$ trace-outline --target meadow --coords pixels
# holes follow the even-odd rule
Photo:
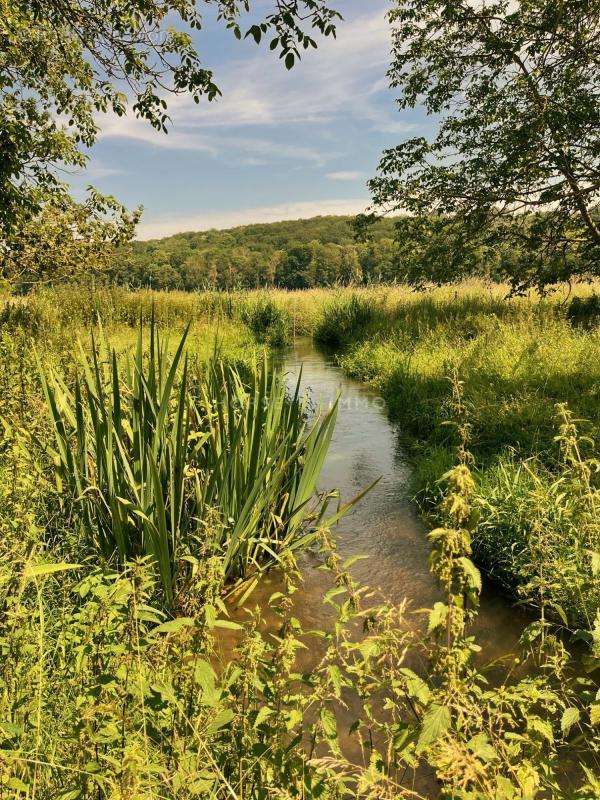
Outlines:
[[[506,299],[504,287],[470,284],[419,294],[400,287],[328,290],[182,293],[79,288],[50,289],[6,300],[0,313],[0,649],[0,796],[32,798],[393,798],[594,798],[600,793],[598,666],[600,662],[600,528],[598,520],[599,329],[594,287],[554,296]],[[314,490],[335,422],[335,411],[313,420],[305,400],[288,389],[268,356],[298,336],[310,336],[333,353],[346,373],[373,386],[384,398],[412,467],[415,499],[431,523],[431,568],[440,585],[442,600],[422,613],[424,634],[407,623],[410,606],[393,607],[357,584],[336,551],[335,522],[344,509]],[[477,612],[481,581],[477,565],[507,596],[535,608],[535,621],[522,633],[522,651],[489,671],[469,628]],[[305,631],[292,611],[302,582],[295,556],[308,547],[330,579],[331,628]],[[251,590],[273,569],[282,577],[266,607],[256,609]],[[350,730],[339,729],[339,710],[361,708]],[[298,670],[297,655],[307,649],[316,655],[307,672]]]

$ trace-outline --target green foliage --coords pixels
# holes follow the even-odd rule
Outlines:
[[[293,670],[294,652],[302,645],[293,629],[269,640],[258,633],[258,619],[239,629],[240,639],[229,666],[219,667],[214,655],[221,625],[235,625],[209,599],[219,592],[218,577],[205,576],[206,601],[198,618],[184,617],[165,621],[160,611],[152,607],[152,572],[142,560],[120,575],[88,569],[82,577],[62,572],[62,593],[49,571],[27,582],[25,589],[2,591],[6,612],[0,645],[13,656],[13,669],[7,668],[10,659],[2,659],[1,786],[13,796],[26,793],[65,798],[125,798],[264,797],[265,792],[297,796],[336,797],[333,778],[313,767],[300,743],[303,724],[317,745],[324,738],[318,725],[309,721],[311,711],[324,706],[331,693],[324,671],[313,674],[311,693],[305,692]]]
[[[221,310],[222,299],[134,294],[120,310],[118,292],[85,296],[95,311],[117,323],[103,333],[122,350],[135,346],[129,359],[98,345],[74,365],[70,350],[84,312],[73,298],[73,327],[49,335],[50,307],[58,316],[69,293],[47,293],[41,307],[11,304],[0,333],[0,793],[6,796],[71,800],[305,799],[426,800],[436,796],[466,800],[590,800],[598,796],[600,765],[599,709],[600,617],[592,617],[598,576],[597,463],[583,424],[561,405],[550,436],[555,460],[527,459],[519,467],[530,479],[521,492],[528,509],[514,530],[527,530],[528,561],[520,560],[524,599],[538,598],[541,615],[523,632],[520,652],[490,663],[473,632],[481,584],[470,550],[477,556],[486,519],[481,470],[473,464],[467,446],[479,460],[469,361],[444,371],[444,444],[429,444],[428,475],[437,479],[438,525],[431,535],[431,567],[441,586],[435,606],[415,613],[406,602],[394,607],[354,579],[325,520],[313,518],[304,502],[315,475],[301,473],[293,464],[294,442],[302,449],[302,465],[312,460],[307,451],[327,448],[323,422],[306,430],[302,400],[279,391],[281,377],[262,368],[254,375],[199,357],[193,335],[208,335],[198,317],[187,335],[187,392],[180,336],[172,347],[155,331],[147,348],[132,340],[133,332],[122,324],[134,311],[152,316],[152,297],[163,322],[178,330],[189,303],[217,303],[219,325],[239,312],[237,295]],[[138,553],[125,564],[107,564],[82,530],[84,500],[97,515],[109,490],[95,482],[83,496],[55,486],[56,466],[48,457],[57,422],[69,423],[70,453],[77,459],[76,385],[85,419],[88,475],[98,474],[93,417],[115,419],[115,396],[120,397],[124,459],[113,462],[125,472],[137,445],[124,429],[148,421],[148,444],[169,463],[178,419],[189,421],[189,503],[199,523],[187,531],[172,605],[165,614],[165,589],[152,557]],[[329,613],[323,630],[302,629],[300,579],[291,548],[279,552],[276,592],[262,585],[262,608],[242,610],[223,599],[232,589],[226,573],[231,530],[224,517],[240,518],[254,491],[257,464],[266,464],[277,445],[293,456],[271,461],[280,505],[270,506],[260,521],[259,539],[270,539],[296,524],[287,509],[297,508],[312,542],[311,558],[331,583],[323,598]],[[395,308],[401,296],[368,290],[377,298],[378,328],[392,323],[396,359],[423,336],[432,354],[428,331],[443,318],[453,347],[464,306],[411,299],[415,306]],[[553,605],[557,580],[579,587],[588,602],[571,662]],[[46,376],[60,415],[45,416],[26,320],[40,318]],[[575,339],[562,338],[538,375],[561,368],[556,353],[595,333],[577,332]],[[496,302],[497,325],[523,326],[522,312]],[[554,523],[559,514],[579,550],[564,537],[564,551],[554,554]],[[466,321],[469,343],[487,331],[480,306]],[[112,429],[114,458],[118,449],[115,425],[98,426],[100,449],[106,456],[108,431]],[[494,523],[484,535],[501,550],[502,528]],[[302,303],[326,307],[326,293],[311,292]],[[298,296],[270,298],[291,313]],[[156,435],[163,398],[170,397],[160,437]],[[375,379],[383,364],[378,350],[368,375]],[[247,606],[246,582],[235,599]],[[132,522],[128,542],[141,541]],[[173,363],[177,366],[170,393],[166,391]],[[157,519],[156,508],[146,508],[148,519]],[[359,341],[348,353],[364,352]],[[162,484],[170,508],[170,488]]]
[[[113,199],[91,190],[85,203],[75,203],[67,185],[58,176],[58,169],[85,167],[88,149],[97,141],[100,115],[107,113],[121,117],[130,110],[158,131],[168,132],[168,96],[189,94],[197,104],[203,96],[211,100],[220,95],[211,70],[203,65],[191,35],[204,27],[200,6],[215,6],[217,19],[241,39],[243,18],[253,10],[250,0],[218,0],[163,2],[156,0],[131,0],[117,5],[107,0],[34,3],[17,0],[0,1],[0,38],[3,46],[0,67],[0,138],[3,156],[0,165],[0,277],[13,280],[25,271],[28,280],[55,278],[98,265],[86,263],[90,252],[99,260],[109,255],[108,247],[130,239],[140,212],[129,214]],[[288,70],[301,56],[301,52],[318,45],[307,29],[325,36],[333,35],[340,14],[320,0],[301,0],[291,3],[274,3],[262,11],[266,14],[244,32],[258,43],[271,34],[270,49],[278,51]]]
[[[557,451],[556,403],[566,402],[577,417],[585,418],[586,438],[578,450],[583,461],[596,458],[591,443],[597,443],[600,430],[597,399],[598,371],[598,339],[596,331],[570,325],[559,303],[521,299],[501,300],[479,294],[421,296],[384,307],[375,332],[371,330],[340,356],[341,365],[353,376],[369,381],[384,396],[414,463],[413,484],[423,508],[431,509],[440,501],[439,475],[449,471],[454,443],[453,428],[446,423],[456,415],[451,386],[445,375],[456,371],[461,380],[463,402],[468,410],[475,487],[472,502],[482,517],[473,541],[475,561],[510,595],[538,607],[543,603],[547,614],[571,627],[590,627],[600,603],[590,554],[598,550],[595,511],[589,506],[598,478],[591,476],[592,495],[582,489],[576,468],[565,461],[565,451]],[[540,565],[544,565],[543,581],[540,577]]]
[[[587,328],[593,328],[598,325],[600,318],[600,295],[594,293],[584,298],[576,296],[570,302],[567,309],[567,318],[574,324],[583,326]]]
[[[565,404],[556,409],[558,433],[556,437],[559,452],[554,463],[547,466],[534,459],[522,462],[502,458],[497,465],[482,475],[477,490],[477,502],[482,518],[475,544],[477,556],[496,579],[528,602],[540,608],[542,618],[550,616],[571,627],[592,628],[597,611],[600,607],[600,575],[598,556],[600,549],[598,462],[594,452],[595,440],[580,435],[577,425],[583,423],[575,419]]]
[[[460,1],[396,0],[389,16],[393,34],[393,60],[389,75],[392,87],[399,92],[401,109],[421,105],[439,121],[433,138],[414,137],[383,153],[378,176],[370,182],[375,207],[407,214],[403,221],[406,244],[416,240],[419,253],[409,277],[419,283],[431,278],[438,282],[467,275],[480,247],[493,260],[501,242],[515,249],[516,259],[499,265],[500,272],[510,279],[514,288],[551,285],[575,275],[598,274],[600,247],[598,204],[599,55],[596,40],[600,11],[597,1],[572,4],[543,0],[476,2]]]
[[[526,455],[550,450],[555,431],[554,404],[566,400],[578,415],[589,419],[595,430],[600,422],[595,390],[598,380],[598,337],[568,324],[558,302],[515,299],[508,301],[491,293],[468,291],[401,297],[398,302],[389,304],[374,334],[361,339],[341,357],[341,364],[352,376],[371,382],[386,399],[404,434],[416,443],[447,447],[451,442],[450,430],[444,423],[448,416],[452,392],[445,376],[456,366],[464,384],[465,402],[469,405],[472,430],[472,447],[477,460],[489,460],[504,448],[512,448]]]
[[[393,240],[395,221],[383,220],[372,228],[370,242],[356,243],[349,217],[324,216],[310,219],[251,225],[220,231],[188,232],[158,240],[132,243],[115,254],[105,280],[132,287],[193,290],[212,288],[222,289],[253,288],[275,285],[287,289],[305,289],[311,287],[376,281],[395,282],[402,278]]]
[[[246,389],[236,368],[212,362],[204,374],[191,381],[185,349],[187,330],[172,357],[152,322],[148,354],[144,359],[142,329],[139,333],[134,360],[126,361],[123,375],[114,349],[98,348],[93,340],[90,358],[83,351],[73,389],[55,371],[39,370],[54,429],[56,474],[59,491],[63,491],[80,515],[83,531],[95,551],[109,561],[116,557],[120,566],[142,555],[149,555],[156,564],[167,605],[172,606],[188,580],[189,564],[216,554],[221,557],[226,580],[256,579],[255,574],[308,541],[300,534],[335,424],[336,406],[305,435],[303,402],[297,393],[288,399],[282,376],[265,363]]]
[[[25,292],[38,282],[48,283],[80,279],[82,275],[91,276],[101,273],[113,257],[115,249],[130,239],[139,218],[139,212],[130,213],[112,197],[104,196],[90,188],[86,201],[78,203],[65,194],[48,199],[34,215],[21,222],[17,230],[4,237],[0,251],[0,275],[17,290]]]
[[[525,630],[522,637],[523,653],[489,683],[486,672],[473,663],[479,647],[467,627],[475,619],[481,585],[480,574],[471,560],[471,539],[479,518],[473,505],[476,485],[469,465],[473,458],[467,449],[470,430],[460,382],[455,374],[451,382],[453,394],[452,424],[458,429],[458,464],[441,479],[445,488],[438,512],[444,526],[431,532],[431,566],[441,585],[444,599],[429,610],[429,656],[433,666],[429,686],[416,684],[410,675],[411,692],[422,723],[416,750],[434,768],[442,789],[442,796],[481,799],[556,797],[571,796],[569,789],[563,790],[565,777],[559,765],[560,755],[574,745],[568,738],[573,726],[585,729],[583,750],[593,761],[598,755],[598,742],[593,727],[583,721],[581,707],[598,689],[593,681],[579,679],[570,667],[567,651],[543,619]],[[590,769],[587,780],[577,796],[585,796],[596,780]],[[522,677],[523,666],[534,671]]]
[[[315,329],[314,334],[315,340],[321,344],[329,347],[342,348],[346,347],[352,342],[365,336],[369,328],[376,319],[377,311],[373,299],[365,296],[344,293],[336,296],[324,306],[321,319]]]
[[[269,297],[259,297],[255,302],[251,301],[241,308],[241,319],[252,331],[258,340],[275,347],[280,347],[290,343],[292,339],[292,324],[289,316],[284,309]]]

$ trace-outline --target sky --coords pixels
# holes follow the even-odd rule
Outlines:
[[[136,237],[146,239],[187,231],[332,214],[355,214],[368,207],[369,197],[366,181],[374,175],[382,150],[412,136],[427,133],[430,125],[421,110],[399,111],[386,77],[390,56],[390,34],[385,15],[390,0],[330,0],[345,19],[339,23],[337,38],[318,39],[318,50],[311,50],[288,72],[275,54],[249,39],[241,42],[213,19],[205,18],[205,28],[194,37],[204,65],[213,69],[223,97],[197,105],[188,97],[170,98],[169,111],[172,122],[165,136],[131,115],[124,118],[106,116],[99,120],[103,132],[92,150],[88,168],[71,179],[76,191],[90,183],[132,208],[142,205],[145,209]],[[257,0],[257,6],[272,7],[272,0]]]

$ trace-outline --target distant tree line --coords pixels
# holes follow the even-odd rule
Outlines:
[[[288,289],[379,283],[407,283],[419,288],[450,283],[471,276],[510,283],[516,292],[522,288],[528,265],[536,264],[535,274],[541,286],[548,286],[568,280],[570,276],[591,277],[596,271],[583,252],[571,254],[565,268],[559,269],[554,259],[544,259],[545,251],[535,253],[526,241],[493,239],[486,243],[469,239],[463,222],[433,215],[422,217],[405,215],[388,218],[334,216],[245,226],[228,230],[183,233],[157,240],[134,242],[120,249],[102,274],[107,283],[165,290],[257,288],[273,286]],[[528,224],[536,224],[533,214]]]
[[[357,243],[351,223],[353,218],[328,216],[296,221],[251,225],[229,230],[184,233],[159,240],[136,242],[118,252],[105,275],[107,281],[139,288],[194,290],[200,288],[250,288],[273,286],[290,289],[378,282],[395,282],[407,279],[398,256],[394,219],[385,219],[377,222],[370,232],[368,241]]]

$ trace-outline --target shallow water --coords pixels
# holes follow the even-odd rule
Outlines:
[[[310,340],[298,340],[282,359],[290,387],[295,387],[301,369],[301,388],[309,393],[315,407],[325,410],[340,396],[336,428],[319,483],[320,491],[339,490],[343,502],[349,501],[376,480],[380,480],[340,522],[335,531],[340,555],[345,559],[356,555],[367,556],[353,565],[351,572],[359,582],[379,591],[390,601],[398,603],[407,598],[415,611],[431,606],[440,595],[428,567],[429,548],[426,527],[416,512],[409,493],[410,471],[405,455],[398,444],[399,432],[387,417],[384,401],[366,386],[348,378],[331,358],[317,350]],[[490,587],[484,587],[480,609],[474,631],[487,663],[516,650],[519,635],[530,619],[522,610],[513,607]],[[331,586],[331,574],[318,569],[321,562],[310,552],[300,558],[303,581],[295,597],[295,613],[305,629],[326,629],[332,616],[331,608],[323,603],[323,597]],[[265,613],[270,595],[279,588],[278,575],[274,572],[264,578],[251,596],[249,605],[259,605]],[[338,718],[342,747],[351,759],[355,754],[345,733],[356,717],[358,709],[341,709]],[[431,798],[438,797],[438,787],[432,775],[420,772],[411,778],[412,788]],[[299,667],[308,669],[320,654],[312,649],[301,653]],[[423,624],[423,615],[415,613],[410,619],[415,629]],[[239,609],[233,616],[241,619],[246,615]],[[222,641],[226,652],[233,643]]]
[[[427,529],[414,508],[409,492],[410,469],[398,441],[398,432],[388,418],[383,400],[367,387],[348,378],[331,358],[317,350],[310,340],[298,340],[283,359],[289,384],[294,386],[301,368],[303,389],[309,391],[315,406],[326,408],[340,396],[337,424],[328,456],[322,472],[319,489],[325,490],[338,489],[343,501],[348,501],[376,480],[381,479],[341,521],[335,532],[342,558],[358,555],[367,556],[353,566],[352,571],[357,580],[379,590],[393,602],[408,598],[413,609],[430,606],[439,596],[435,582],[429,571]],[[475,631],[489,661],[513,650],[521,631],[530,619],[523,611],[512,606],[489,587],[485,587]],[[297,606],[303,622],[311,627],[323,624],[329,615],[321,600],[330,583],[328,574],[316,570],[317,563],[308,556],[302,561],[304,582],[299,594]]]

